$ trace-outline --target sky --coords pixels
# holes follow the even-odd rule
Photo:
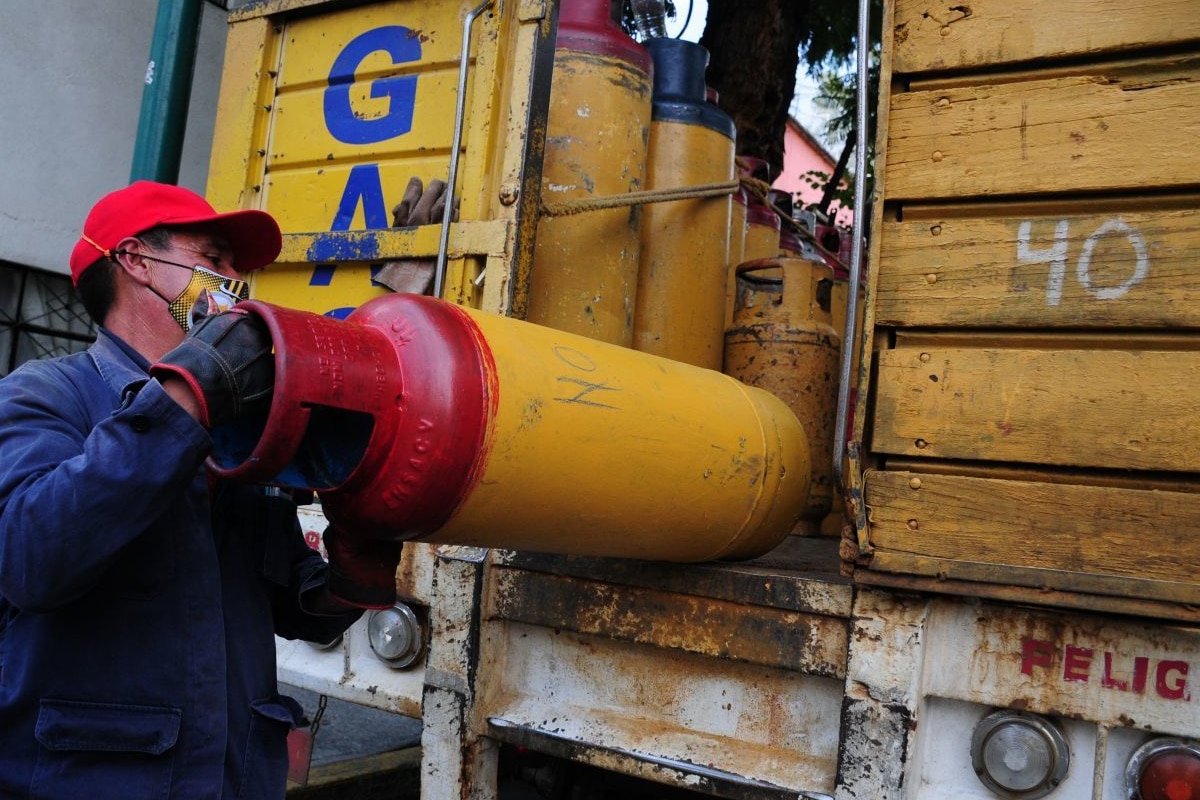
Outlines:
[[[817,110],[812,101],[817,92],[817,85],[805,72],[802,60],[797,72],[796,93],[790,108],[791,115],[832,152],[839,152],[841,147],[833,148],[828,144],[824,135],[824,129],[827,113]],[[667,34],[673,37],[682,38],[688,41],[698,42],[703,32],[707,11],[707,0],[675,0],[677,14],[675,18],[668,18],[666,22]],[[693,6],[690,19],[685,29],[683,24],[688,15],[689,2]]]

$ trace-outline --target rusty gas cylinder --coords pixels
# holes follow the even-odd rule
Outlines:
[[[737,270],[739,284],[733,324],[726,334],[724,372],[746,383],[773,393],[792,409],[809,435],[811,479],[801,518],[793,532],[806,535],[819,533],[820,524],[831,508],[833,495],[832,452],[840,362],[840,337],[833,327],[830,309],[831,268],[821,261],[781,257],[772,257],[744,263]]]

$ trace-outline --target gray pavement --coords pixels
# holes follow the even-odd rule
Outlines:
[[[420,746],[421,720],[330,698],[314,743],[312,765],[316,767],[410,747]],[[280,684],[280,692],[295,698],[302,706],[311,720],[318,711],[319,694],[295,686]]]

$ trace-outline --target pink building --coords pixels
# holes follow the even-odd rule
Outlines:
[[[813,169],[828,175],[832,174],[837,161],[808,130],[796,120],[789,116],[785,133],[784,169],[772,184],[774,188],[789,192],[799,197],[797,208],[820,202],[822,190],[811,186],[805,174]],[[830,210],[839,226],[848,227],[852,220],[852,209],[842,209],[835,201]]]

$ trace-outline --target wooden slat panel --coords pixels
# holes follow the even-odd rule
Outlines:
[[[918,573],[1001,583],[1027,584],[1032,576],[1047,588],[1190,602],[1200,600],[1195,564],[1200,563],[1200,538],[1190,535],[1200,520],[1200,494],[930,475],[907,472],[869,472],[866,478],[866,496],[871,522],[870,537],[879,559]]]
[[[936,327],[951,326],[1192,327],[1200,326],[1200,272],[1195,267],[1200,247],[1200,197],[1186,197],[1154,209],[1133,201],[1096,203],[1068,208],[1044,204],[1020,206],[1002,203],[989,207],[906,207],[902,221],[884,219],[875,301],[877,325]]]
[[[1200,471],[1200,448],[1193,446],[1200,436],[1200,355],[1194,352],[1053,350],[1003,350],[976,348],[923,347],[880,352],[872,451],[935,458],[1002,461],[1054,465],[1127,469]]]
[[[894,94],[891,99],[885,184],[889,199],[963,198],[1050,192],[1100,191],[1200,186],[1200,59],[1190,57],[1114,65],[1097,65],[1077,74],[963,86],[944,86]]]
[[[1047,58],[1079,56],[1158,45],[1183,43],[1200,39],[1200,3],[1195,0],[980,0],[932,3],[927,0],[895,0],[895,23],[892,30],[894,45],[893,70],[896,74],[979,67]]]
[[[1106,614],[1118,614],[1174,620],[1194,625],[1200,624],[1200,606],[1178,600],[1197,596],[1194,584],[1182,584],[1183,590],[1177,591],[1161,582],[1148,582],[1148,589],[1133,596],[1128,593],[1129,584],[1122,583],[1125,596],[1102,595],[1089,585],[1087,592],[1049,588],[1043,571],[1004,569],[1002,579],[1013,583],[996,583],[999,574],[995,565],[972,564],[976,577],[947,577],[950,572],[959,573],[960,564],[939,559],[917,559],[903,554],[876,551],[870,569],[862,568],[855,573],[856,582],[866,585],[888,587],[907,592],[929,592],[992,600],[1023,605],[1036,605]],[[937,573],[922,574],[914,563],[937,562]],[[1176,600],[1156,599],[1155,595],[1170,596]],[[1021,582],[1024,575],[1030,576],[1030,582]]]

